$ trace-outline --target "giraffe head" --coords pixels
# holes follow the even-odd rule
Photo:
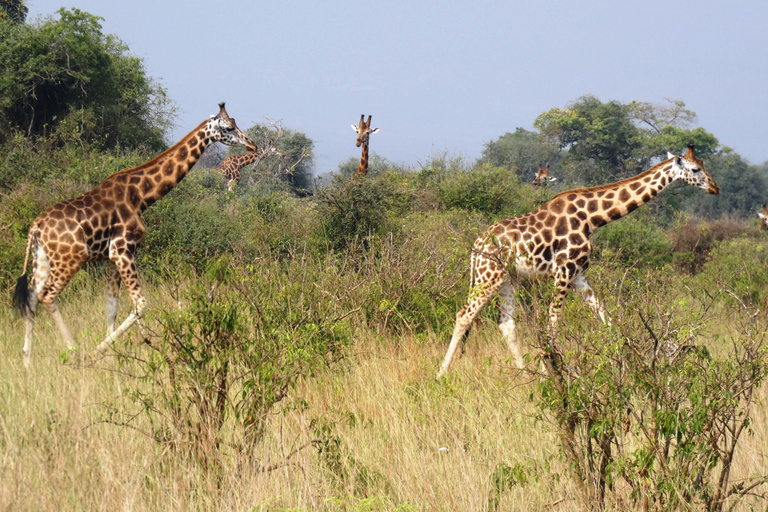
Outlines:
[[[241,146],[250,151],[257,151],[257,145],[244,133],[237,126],[234,118],[230,118],[225,109],[225,102],[219,103],[220,111],[216,116],[212,115],[205,128],[206,135],[215,141],[231,146]]]
[[[275,146],[271,145],[265,149],[262,154],[262,156],[277,156],[282,157],[280,158],[287,156],[285,155],[287,154],[280,150]]]
[[[351,125],[353,130],[357,133],[356,146],[359,147],[364,144],[367,144],[368,140],[370,134],[378,132],[379,128],[372,129],[370,128],[372,116],[370,114],[366,123],[364,119],[364,115],[362,115],[358,126]]]
[[[703,164],[703,160],[695,156],[693,144],[689,144],[687,153],[683,156],[679,156],[668,153],[668,157],[672,162],[673,167],[671,173],[674,180],[680,180],[684,181],[692,186],[704,189],[711,194],[719,194],[719,187],[705,170]]]
[[[763,231],[768,229],[768,205],[764,204],[763,205],[763,211],[762,213],[758,213],[758,215],[760,219],[760,230]]]

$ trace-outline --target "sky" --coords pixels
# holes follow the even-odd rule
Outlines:
[[[281,120],[283,126],[306,133],[315,143],[315,173],[335,171],[340,163],[360,156],[351,126],[369,114],[380,131],[370,137],[370,151],[393,162],[414,168],[443,153],[472,161],[480,156],[485,144],[518,127],[532,130],[536,116],[554,107],[563,108],[588,93],[604,101],[665,103],[665,98],[681,100],[698,115],[697,123],[755,165],[768,160],[768,105],[768,4],[765,0],[721,2],[711,0],[581,1],[547,1],[485,0],[441,2],[433,0],[341,1],[276,0],[181,1],[27,0],[28,21],[54,15],[60,7],[75,8],[102,17],[102,32],[116,34],[144,64],[149,75],[159,81],[180,110],[170,142],[175,142],[217,111],[222,100],[242,130],[268,120]]]

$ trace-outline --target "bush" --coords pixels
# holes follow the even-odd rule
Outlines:
[[[705,263],[709,259],[711,251],[719,242],[735,238],[745,233],[745,227],[743,223],[730,219],[725,219],[709,222],[692,220],[685,217],[668,231],[667,238],[670,242],[673,253],[673,261],[679,269],[690,274],[694,274],[700,271]]]
[[[227,446],[238,452],[248,449],[262,437],[267,417],[300,379],[308,378],[342,358],[351,338],[342,311],[333,303],[326,300],[320,291],[329,283],[300,264],[284,268],[276,260],[262,260],[256,265],[241,265],[227,257],[210,260],[201,276],[193,273],[176,284],[181,290],[176,298],[181,307],[161,310],[159,328],[145,330],[145,342],[150,348],[149,357],[138,360],[143,373],[130,396],[155,429],[150,434],[156,441],[170,444],[176,450],[194,455],[207,465],[219,463]],[[124,365],[134,367],[137,358],[125,355],[120,359]]]
[[[756,392],[768,375],[768,325],[764,317],[758,319],[742,306],[722,308],[720,317],[712,316],[712,298],[724,295],[713,288],[680,298],[675,284],[659,273],[642,283],[623,282],[621,302],[612,308],[612,326],[596,326],[585,306],[579,320],[567,322],[560,340],[549,339],[542,333],[540,345],[548,379],[542,380],[535,400],[558,428],[565,458],[573,471],[573,480],[583,506],[589,509],[703,510],[720,511],[731,507],[766,481],[766,475],[753,475],[737,482],[730,471],[743,434],[748,433]],[[727,344],[715,350],[702,344],[706,330],[726,329]],[[746,304],[753,311],[755,304]]]
[[[664,233],[655,223],[653,217],[647,208],[643,208],[619,220],[604,226],[594,232],[590,239],[595,249],[595,258],[608,263],[613,263],[624,266],[630,265],[647,266],[658,268],[668,264],[672,259],[672,247],[670,242],[665,238]]]

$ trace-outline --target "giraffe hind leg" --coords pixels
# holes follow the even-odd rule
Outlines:
[[[499,290],[499,305],[500,317],[498,326],[513,357],[518,368],[523,369],[526,365],[520,349],[517,336],[516,326],[514,318],[515,308],[515,291],[508,274]]]
[[[108,281],[107,288],[106,307],[107,329],[107,335],[109,335],[115,331],[116,318],[119,310],[119,297],[121,281],[120,271],[112,262],[108,262],[108,273],[107,277]]]
[[[445,374],[449,368],[459,345],[468,331],[470,326],[474,319],[483,307],[488,301],[498,290],[503,283],[505,274],[503,272],[499,272],[492,277],[477,284],[471,292],[471,297],[462,309],[457,313],[455,326],[449,346],[436,378],[438,378]]]

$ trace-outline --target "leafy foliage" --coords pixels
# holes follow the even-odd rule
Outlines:
[[[211,260],[202,275],[197,277],[190,289],[177,290],[179,303],[185,306],[179,310],[173,308],[160,313],[160,330],[149,333],[145,341],[150,348],[150,355],[139,363],[144,373],[131,396],[155,427],[151,435],[158,441],[168,443],[178,450],[189,453],[209,464],[215,464],[221,457],[224,444],[239,451],[248,449],[261,438],[268,414],[283,400],[298,381],[340,359],[350,340],[349,332],[336,305],[322,299],[319,288],[308,282],[297,266],[282,272],[277,261],[263,261],[256,265],[237,265],[229,258]],[[139,386],[141,381],[152,383],[149,387]]]
[[[532,182],[539,166],[549,162],[553,168],[559,160],[559,152],[557,147],[544,141],[540,134],[518,127],[513,133],[508,132],[496,139],[485,144],[482,153],[481,161],[497,167],[504,167],[514,170],[522,182]]]
[[[674,296],[668,279],[640,282],[622,278],[621,301],[615,305],[611,328],[593,328],[583,322],[571,323],[565,330],[562,350],[557,340],[542,341],[545,365],[549,378],[540,383],[539,405],[554,417],[562,438],[563,453],[573,468],[573,477],[585,507],[601,509],[609,503],[618,508],[676,510],[698,507],[716,512],[766,481],[760,474],[738,483],[732,481],[731,468],[741,436],[748,431],[755,392],[768,375],[768,342],[765,318],[756,319],[752,302],[722,313],[732,320],[726,324],[712,317],[718,292],[712,289],[681,298],[678,307],[670,307],[669,297]],[[728,325],[729,332],[716,353],[701,343],[703,333],[711,324]],[[629,504],[612,494],[624,484],[630,488]]]
[[[28,12],[28,8],[25,4],[25,0],[2,0],[0,3],[0,22],[21,23],[25,21]]]
[[[53,132],[80,131],[83,140],[107,147],[119,146],[133,148],[144,146],[158,152],[165,146],[164,135],[172,123],[173,107],[164,90],[147,76],[141,59],[128,55],[128,47],[113,35],[104,35],[101,30],[100,18],[76,9],[60,9],[58,21],[49,19],[39,24],[0,23],[0,140],[8,138],[13,131],[20,131],[29,136],[42,136]]]

